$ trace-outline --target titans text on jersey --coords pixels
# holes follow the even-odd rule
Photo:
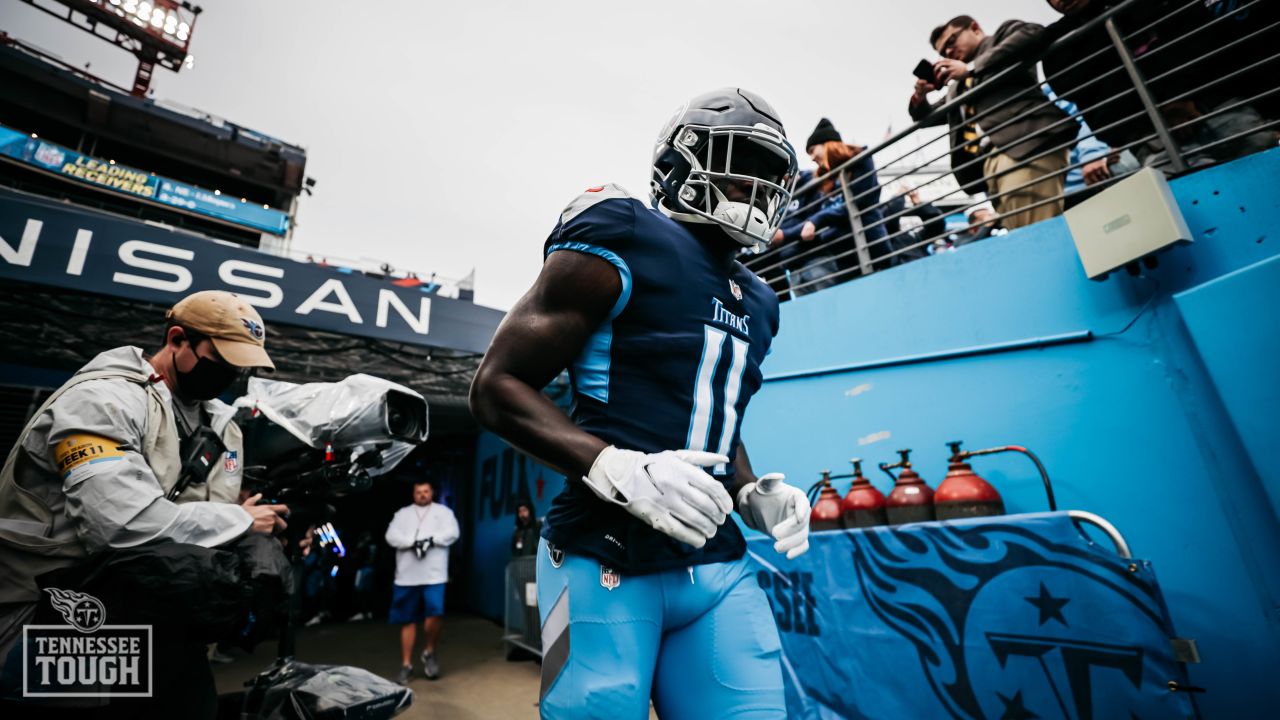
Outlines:
[[[585,192],[564,210],[544,247],[544,257],[563,251],[593,254],[613,264],[623,285],[617,303],[569,369],[574,395],[571,417],[580,428],[618,447],[650,453],[684,448],[736,455],[741,420],[749,400],[762,384],[761,364],[779,327],[777,295],[739,262],[726,268],[688,229],[611,184]],[[657,532],[618,506],[609,504],[571,483],[554,501],[542,534],[554,546],[592,556],[624,572],[645,573],[689,565],[738,559],[746,548],[737,524],[728,520],[702,549],[695,549]],[[729,488],[733,483],[733,466],[715,466],[711,472]]]

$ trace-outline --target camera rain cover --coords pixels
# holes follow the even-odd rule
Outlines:
[[[347,666],[315,665],[290,660],[259,678],[259,685],[249,692],[259,706],[252,708],[254,716],[268,720],[289,720],[295,718],[306,718],[310,720],[374,720],[393,717],[409,707],[415,697],[411,690],[359,668]]]
[[[246,408],[263,415],[309,447],[323,449],[330,444],[335,451],[358,453],[389,440],[391,446],[382,452],[382,466],[368,469],[371,476],[381,475],[391,470],[420,443],[426,440],[428,432],[427,403],[419,393],[391,381],[364,374],[356,374],[337,382],[320,382],[300,384],[254,377],[249,380],[246,394],[235,401],[234,408]]]

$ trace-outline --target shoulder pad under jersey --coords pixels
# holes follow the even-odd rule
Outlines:
[[[624,188],[616,184],[608,183],[608,184],[592,187],[586,190],[576,198],[562,211],[560,219],[561,223],[566,223],[596,205],[611,199],[629,199],[640,201],[640,199],[631,194]]]

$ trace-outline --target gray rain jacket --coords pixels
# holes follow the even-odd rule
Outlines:
[[[216,401],[204,405],[228,449],[202,485],[192,485],[172,503],[163,496],[176,484],[180,473],[179,440],[170,391],[137,347],[122,347],[99,354],[56,391],[28,423],[0,472],[0,661],[34,608],[39,592],[35,578],[45,572],[77,564],[89,555],[110,548],[130,548],[157,540],[213,547],[242,536],[253,525],[250,514],[237,504],[243,458],[241,435],[225,405]]]

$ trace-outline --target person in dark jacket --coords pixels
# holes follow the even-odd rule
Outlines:
[[[536,517],[532,503],[526,500],[521,502],[517,507],[515,523],[511,541],[511,553],[513,557],[536,555],[541,523]]]
[[[527,594],[526,583],[533,581],[535,562],[541,529],[541,523],[536,516],[534,505],[529,499],[519,501],[516,512],[515,523],[510,545],[512,562],[508,569],[508,592],[512,594],[508,601],[508,623],[515,622],[510,609],[518,606],[521,625],[508,627],[508,632],[518,632],[522,643],[508,645],[506,657],[508,661],[524,660],[534,658],[525,648],[536,647],[540,644],[539,625],[539,612],[536,604],[530,604]],[[529,558],[520,562],[514,562],[521,558]]]
[[[1152,0],[1132,5],[1113,16],[1115,24],[1126,37],[1126,43],[1188,167],[1205,166],[1276,146],[1274,131],[1247,132],[1264,124],[1266,114],[1274,115],[1278,94],[1249,100],[1273,85],[1280,61],[1270,59],[1280,34],[1273,26],[1280,18],[1280,3],[1266,2],[1248,4],[1219,0],[1188,4],[1183,0]],[[1045,42],[1058,41],[1043,57],[1044,72],[1061,97],[1075,103],[1098,137],[1117,150],[1128,147],[1144,165],[1163,166],[1167,161],[1152,124],[1103,24],[1088,25],[1091,21],[1120,4],[1120,0],[1048,0],[1064,17],[1045,30]]]
[[[797,177],[797,192],[792,198],[782,225],[774,233],[767,258],[761,258],[760,267],[773,268],[764,272],[768,283],[779,293],[791,292],[798,297],[836,284],[838,267],[834,256],[839,250],[840,243],[830,244],[830,240],[834,239],[829,227],[822,232],[811,232],[802,237],[802,228],[809,218],[822,210],[826,204],[836,201],[832,198],[822,196],[814,180],[816,173],[811,170],[802,170]],[[772,267],[780,263],[781,270]]]
[[[779,256],[783,258],[795,257],[792,286],[799,286],[797,296],[851,278],[860,264],[842,181],[847,182],[862,228],[869,258],[876,270],[888,267],[892,261],[877,261],[892,250],[884,240],[888,235],[879,205],[880,187],[875,167],[865,147],[846,144],[829,119],[822,118],[805,143],[807,150],[818,171],[802,173],[797,184],[800,189],[793,198],[790,211],[773,237],[775,247],[782,246]],[[833,169],[842,167],[844,171],[827,177]],[[838,278],[826,278],[842,270]]]
[[[926,125],[950,124],[952,132],[952,166],[958,180],[969,193],[980,190],[984,178],[987,192],[1008,228],[1020,227],[1061,214],[1070,145],[1079,127],[1042,92],[1032,63],[1009,69],[1033,57],[1043,46],[1043,26],[1017,20],[1008,20],[989,36],[971,16],[961,14],[933,30],[929,43],[944,58],[934,63],[935,83],[918,79],[908,107],[912,118]],[[926,99],[929,92],[947,86],[945,102],[932,104]],[[964,102],[941,114],[940,106],[963,97]]]

